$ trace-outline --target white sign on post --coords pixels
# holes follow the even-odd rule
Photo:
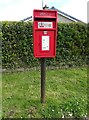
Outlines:
[[[53,28],[53,26],[52,22],[38,22],[38,28]]]
[[[49,36],[42,36],[42,51],[45,50],[49,50]]]

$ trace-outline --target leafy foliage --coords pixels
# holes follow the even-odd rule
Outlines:
[[[32,22],[2,22],[2,64],[3,68],[10,68],[27,67],[31,67],[38,66],[39,64],[39,59],[35,59],[33,55],[33,32],[32,28],[33,26]],[[87,49],[88,48],[87,43],[87,27],[85,24],[75,23],[58,23],[58,27],[57,46],[57,54],[55,58],[48,58],[47,61],[47,65],[50,66],[66,66],[66,65],[70,67],[73,66],[78,66],[86,64],[87,56],[88,56]]]

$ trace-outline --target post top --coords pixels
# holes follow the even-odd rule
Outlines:
[[[47,3],[43,8],[43,10],[48,10],[49,7],[47,7]]]

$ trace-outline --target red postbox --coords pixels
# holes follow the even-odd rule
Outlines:
[[[34,42],[34,57],[39,58],[44,58],[55,57],[56,55],[56,46],[57,30],[57,11],[55,10],[34,10],[33,14],[34,20],[33,28]]]

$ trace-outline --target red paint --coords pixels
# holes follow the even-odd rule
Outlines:
[[[33,28],[34,44],[34,57],[39,58],[44,58],[55,57],[56,55],[56,46],[57,30],[57,11],[53,10],[34,10],[33,14],[34,20]]]

